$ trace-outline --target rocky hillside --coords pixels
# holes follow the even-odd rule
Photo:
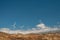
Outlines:
[[[60,33],[46,33],[42,34],[44,33],[40,34],[33,34],[35,33],[27,34],[23,35],[25,34],[11,34],[0,32],[0,40],[60,40]]]

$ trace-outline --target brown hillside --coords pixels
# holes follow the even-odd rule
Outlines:
[[[22,35],[24,34],[9,34],[1,32],[0,33],[0,40],[60,40],[60,33],[53,33],[41,34],[28,34]]]

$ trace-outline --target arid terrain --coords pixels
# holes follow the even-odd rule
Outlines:
[[[27,34],[10,34],[2,32],[0,32],[0,40],[60,40],[60,33],[48,33],[42,34],[44,33],[38,34],[33,34],[35,33]]]

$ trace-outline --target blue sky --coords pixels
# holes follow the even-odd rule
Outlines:
[[[14,24],[15,23],[16,23],[15,27],[16,25],[16,29],[18,29],[22,26],[24,26],[24,28],[22,29],[34,28],[36,24],[37,25],[39,22],[40,24],[40,20],[45,24],[48,26],[52,26],[56,24],[58,21],[60,24],[60,0],[0,0],[0,28],[8,28],[12,29],[14,27],[10,26]]]

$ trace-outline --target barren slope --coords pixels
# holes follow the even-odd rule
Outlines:
[[[52,33],[40,34],[33,34],[35,33],[29,34],[24,34],[26,35],[22,34],[9,34],[1,32],[0,33],[0,40],[60,40],[60,33]]]

